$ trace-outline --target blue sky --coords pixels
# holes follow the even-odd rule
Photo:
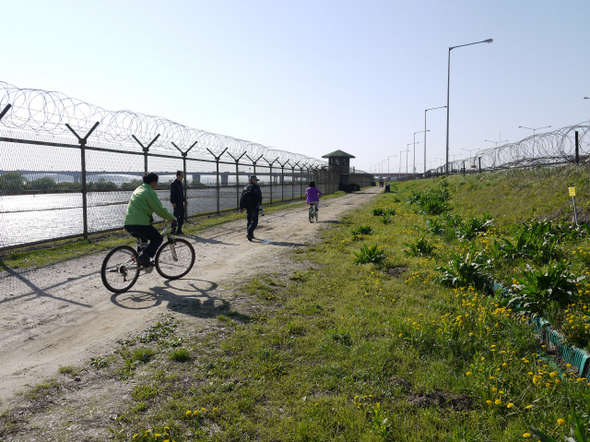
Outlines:
[[[0,28],[2,32],[0,80],[22,88],[52,89],[110,110],[127,110],[164,117],[188,126],[318,158],[339,148],[357,157],[351,164],[366,171],[387,170],[397,172],[401,161],[404,172],[407,148],[410,142],[409,165],[412,169],[415,136],[417,170],[421,172],[424,154],[423,132],[425,109],[446,105],[448,47],[492,38],[495,42],[452,50],[450,100],[450,159],[467,157],[479,149],[495,147],[490,141],[517,141],[533,133],[517,126],[558,128],[590,120],[590,80],[590,2],[586,0],[495,0],[416,0],[412,1],[376,0],[244,0],[90,1],[0,0]],[[428,111],[427,167],[440,165],[445,155],[446,110]]]

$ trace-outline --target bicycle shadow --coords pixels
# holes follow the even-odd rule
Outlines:
[[[182,278],[182,284],[175,285],[175,281],[165,281],[164,286],[150,287],[149,292],[143,291],[131,291],[120,294],[115,294],[110,298],[114,304],[122,308],[139,310],[158,307],[164,303],[168,310],[200,318],[214,318],[223,313],[227,314],[231,312],[231,305],[229,301],[213,294],[219,287],[216,282],[194,278]],[[244,316],[235,313],[233,316]]]

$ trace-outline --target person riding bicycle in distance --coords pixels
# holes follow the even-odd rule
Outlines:
[[[323,194],[319,189],[315,187],[315,183],[314,181],[310,181],[309,186],[306,190],[306,198],[307,196],[306,204],[310,205],[311,203],[315,204],[317,211],[319,208],[319,199],[320,195],[324,195]]]
[[[124,221],[124,227],[127,232],[140,234],[148,239],[149,243],[147,247],[142,251],[137,260],[140,265],[147,266],[153,266],[152,259],[163,241],[163,237],[153,225],[153,212],[164,219],[176,222],[176,218],[163,206],[155,191],[159,178],[157,174],[146,172],[143,177],[144,184],[135,189],[128,204],[127,210]]]

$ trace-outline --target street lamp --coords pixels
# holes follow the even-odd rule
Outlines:
[[[449,46],[448,55],[448,73],[447,96],[447,106],[446,104],[447,112],[446,139],[446,160],[445,171],[448,175],[449,151],[449,106],[450,84],[450,70],[451,50],[457,48],[462,47],[484,43],[492,43],[493,41],[492,39],[489,39],[481,41],[450,47]]]
[[[415,136],[417,133],[421,133],[424,131],[417,131],[419,132],[414,132],[414,139],[413,146],[414,144],[413,150],[414,148],[413,161],[413,175],[417,174],[416,173],[416,164],[415,145],[418,144],[420,143],[415,141]]]
[[[414,143],[407,143],[406,156],[406,176],[408,173],[408,158],[409,146],[413,144]]]
[[[533,132],[533,160],[535,157],[535,153],[534,151],[536,143],[535,137],[535,133],[537,130],[551,128],[551,125],[547,126],[535,128],[532,128],[524,126],[519,126],[517,127],[526,129],[534,131]]]
[[[401,180],[401,163],[402,153],[405,151],[401,149],[399,159],[400,160],[399,164],[398,175],[398,181]]]
[[[522,126],[517,126],[520,128],[528,129],[533,131],[533,137],[535,136],[535,132],[538,130],[542,129],[551,128],[551,125],[547,126],[537,128],[533,128]]]
[[[427,111],[439,109],[446,108],[446,106],[442,106],[440,107],[430,108],[425,110],[425,120],[424,118],[425,123],[424,128],[425,126],[424,133],[424,172],[426,172],[426,150],[427,138],[426,140],[427,126],[426,122],[427,120]]]
[[[468,151],[469,153],[469,159],[472,160],[471,152],[471,151],[476,150],[478,149],[471,149],[463,148],[460,150]],[[475,163],[472,161],[471,161],[471,163]]]

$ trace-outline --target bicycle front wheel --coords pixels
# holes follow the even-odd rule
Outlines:
[[[161,276],[168,279],[177,279],[182,277],[188,273],[193,267],[195,260],[195,251],[191,244],[186,239],[173,239],[161,246],[156,255],[155,260],[156,269]]]
[[[116,293],[121,293],[127,291],[134,285],[138,278],[139,274],[139,268],[137,261],[138,254],[131,246],[118,246],[111,250],[107,255],[102,263],[101,272],[102,282],[109,291]]]

